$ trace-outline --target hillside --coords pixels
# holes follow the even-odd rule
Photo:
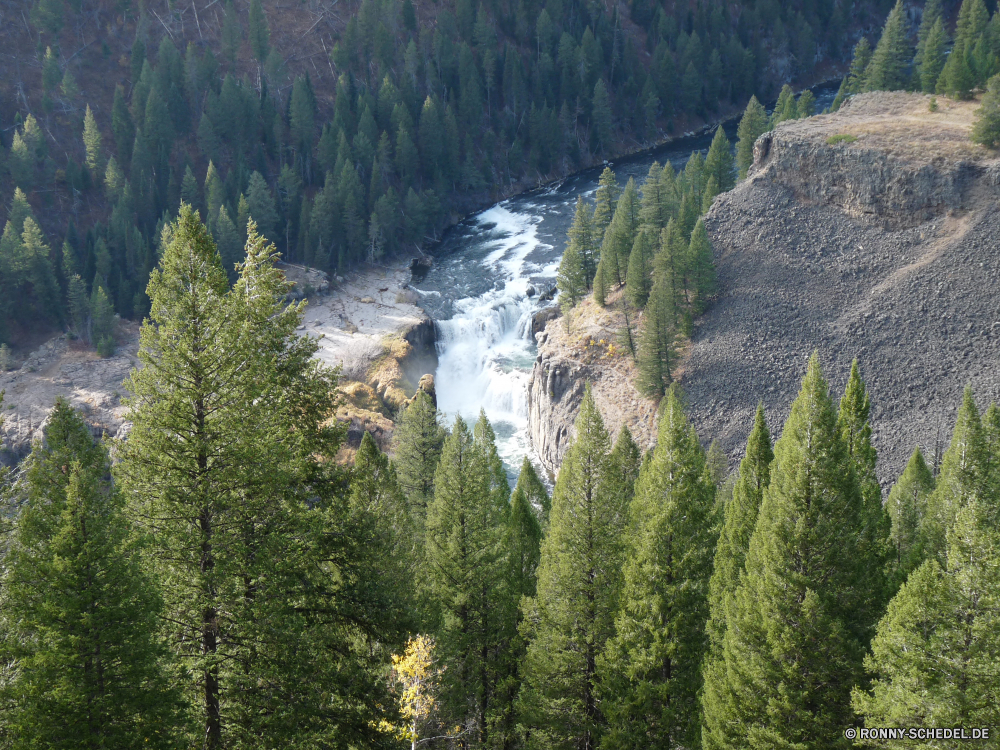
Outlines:
[[[939,100],[939,112],[929,112],[929,96],[903,93],[870,93],[851,98],[837,113],[783,123],[757,140],[750,178],[716,199],[705,220],[714,248],[719,294],[698,321],[678,369],[694,424],[703,440],[718,440],[734,464],[743,450],[758,402],[764,402],[773,431],[785,421],[811,352],[818,350],[835,391],[842,390],[855,356],[870,390],[873,428],[881,482],[893,482],[916,444],[931,458],[943,450],[966,384],[985,402],[1000,398],[1000,375],[996,371],[1000,306],[993,289],[1000,274],[1000,259],[993,250],[1000,227],[995,205],[1000,194],[1000,159],[967,139],[977,103]],[[592,381],[596,397],[615,424],[641,422],[650,413],[651,403],[636,392],[632,378],[613,375],[625,365],[607,366],[604,360],[579,361],[580,340],[589,334],[610,339],[621,325],[610,308],[598,314],[578,313],[588,321],[573,337],[565,335],[563,319],[553,320],[542,334],[532,382],[531,431],[545,466],[554,471],[564,452],[586,380]]]
[[[70,301],[101,287],[120,316],[137,319],[146,312],[145,282],[161,251],[161,229],[183,199],[198,207],[213,231],[227,269],[240,260],[246,219],[252,216],[288,259],[335,272],[418,247],[464,211],[610,156],[639,148],[742,106],[752,93],[771,97],[785,81],[815,81],[842,61],[856,32],[879,22],[888,5],[880,0],[858,4],[794,3],[672,4],[492,3],[367,0],[332,5],[271,0],[73,4],[59,0],[36,0],[32,5],[6,2],[0,27],[0,205],[12,207],[15,187],[23,189],[42,234],[24,243],[24,210],[0,213],[0,227],[13,218],[0,263],[7,294],[1,337],[23,354],[45,331],[69,329],[90,340],[89,309]]]
[[[715,248],[719,280],[719,298],[698,324],[682,379],[700,435],[717,438],[733,459],[742,448],[758,401],[764,401],[770,423],[776,428],[786,417],[810,352],[818,349],[835,390],[842,389],[855,356],[870,390],[875,445],[882,483],[896,479],[915,444],[929,456],[939,454],[947,440],[963,388],[970,384],[983,403],[1000,398],[998,369],[1000,305],[993,289],[1000,274],[1000,259],[994,251],[1000,225],[995,206],[1000,192],[1000,160],[967,140],[976,103],[939,100],[940,112],[928,112],[928,96],[875,93],[855,97],[836,114],[783,124],[757,142],[750,179],[717,200],[705,220]],[[854,142],[829,143],[837,135],[854,136]]]

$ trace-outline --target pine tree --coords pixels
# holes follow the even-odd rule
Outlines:
[[[220,209],[225,202],[225,187],[211,159],[208,164],[203,190],[209,223],[210,228],[219,214]]]
[[[595,150],[599,153],[607,153],[612,145],[612,132],[614,125],[613,115],[610,104],[608,92],[603,79],[598,79],[594,87],[591,114],[592,137]]]
[[[399,482],[407,498],[411,520],[418,545],[422,545],[425,521],[428,507],[434,497],[435,475],[441,456],[446,433],[438,421],[438,414],[435,402],[429,394],[422,390],[417,392],[413,401],[402,414],[397,423],[393,436],[392,454],[395,464]]]
[[[730,190],[735,184],[735,163],[731,145],[721,125],[717,129],[711,145],[706,156],[705,165],[705,174],[716,179],[718,192],[724,192]]]
[[[606,289],[613,285],[621,286],[625,281],[627,272],[629,255],[639,229],[639,214],[640,208],[638,192],[634,180],[630,178],[616,205],[613,217],[605,232],[601,248],[601,262],[604,268]]]
[[[189,206],[183,206],[147,289],[153,306],[139,336],[142,369],[134,370],[126,387],[134,395],[127,403],[133,430],[117,448],[116,479],[152,544],[148,554],[165,582],[165,634],[190,671],[185,694],[206,749],[255,744],[306,747],[344,741],[363,746],[378,735],[377,722],[389,714],[388,688],[377,674],[395,646],[402,646],[406,612],[371,590],[372,571],[356,513],[339,493],[345,482],[331,462],[341,443],[341,430],[326,423],[335,376],[314,363],[315,341],[295,335],[302,318],[302,305],[284,306],[288,285],[275,265],[275,254],[251,225],[239,280],[231,291],[209,232]],[[330,703],[339,706],[337,726],[329,726]],[[346,669],[353,675],[349,683],[336,677]]]
[[[652,268],[652,248],[653,242],[651,230],[644,229],[638,232],[629,257],[625,291],[625,297],[630,304],[641,310],[646,304],[652,284],[651,272]]]
[[[110,357],[115,351],[114,325],[114,310],[106,293],[102,286],[95,284],[93,290],[89,306],[91,322],[90,341],[97,351],[102,357]]]
[[[218,217],[214,223],[213,236],[216,241],[217,247],[223,267],[226,271],[230,282],[235,281],[237,274],[237,265],[244,260],[244,248],[240,232],[229,216],[227,208],[223,205],[219,207]]]
[[[905,581],[909,574],[924,561],[924,541],[922,537],[922,529],[927,512],[928,499],[934,489],[935,481],[932,473],[918,447],[912,455],[904,471],[889,493],[887,508],[892,523],[891,540],[894,556],[893,584],[896,590]]]
[[[613,633],[620,584],[622,534],[627,524],[627,508],[610,501],[617,479],[608,472],[610,440],[588,387],[575,423],[575,437],[564,458],[555,487],[549,532],[543,541],[539,566],[537,596],[525,601],[523,630],[529,641],[524,667],[524,683],[519,701],[522,728],[528,732],[528,748],[580,748],[594,750],[599,742],[603,721],[598,703],[596,659]]]
[[[708,587],[716,538],[713,511],[715,489],[706,470],[704,451],[687,421],[675,386],[670,392],[660,418],[657,445],[649,463],[640,474],[630,512],[632,531],[625,558],[622,597],[615,624],[615,635],[608,643],[598,663],[601,679],[602,708],[609,724],[602,748],[697,747],[700,735],[698,697],[701,687],[701,665],[707,642],[705,624],[708,614]]]
[[[800,94],[797,104],[797,118],[801,119],[810,117],[815,114],[815,97],[810,90],[807,89]]]
[[[677,356],[677,319],[672,276],[668,273],[657,273],[642,318],[638,346],[638,371],[637,386],[643,394],[654,397],[663,395],[673,379],[673,366]]]
[[[922,9],[921,20],[917,34],[917,41],[913,63],[915,86],[923,87],[925,65],[928,59],[928,43],[938,22],[942,20],[941,0],[928,0]],[[939,43],[944,44],[943,35]]]
[[[706,734],[706,748],[731,747],[730,738],[736,738],[737,747],[849,747],[842,730],[851,724],[850,690],[862,681],[862,659],[867,637],[879,613],[868,610],[860,540],[863,529],[861,497],[816,354],[812,356],[800,391],[774,451],[775,459],[746,558],[745,568],[728,619],[715,693],[725,699],[705,708],[715,716],[706,723],[724,731]]]
[[[708,299],[716,293],[716,276],[711,243],[702,220],[698,219],[691,236],[688,252],[689,259],[687,264],[690,269],[690,277],[693,283],[693,310],[695,314],[699,314],[707,308]]]
[[[913,55],[913,51],[907,36],[906,21],[901,0],[897,0],[896,4],[888,16],[882,34],[865,74],[865,90],[871,91],[886,90],[897,90],[906,88],[909,82],[906,69]]]
[[[248,185],[247,202],[249,214],[257,225],[259,233],[271,242],[276,242],[280,238],[277,232],[278,214],[271,191],[260,172],[254,171],[250,176]],[[242,226],[239,230],[244,231],[246,226]]]
[[[88,167],[96,173],[101,169],[102,154],[101,153],[101,136],[94,117],[89,105],[88,105],[85,112],[83,138],[86,155],[86,162]]]
[[[270,50],[269,39],[269,30],[266,18],[263,11],[260,0],[251,0],[249,12],[249,39],[252,52],[258,63],[263,64],[267,58]]]
[[[769,129],[769,121],[765,110],[756,98],[752,96],[738,127],[737,134],[738,138],[735,160],[739,179],[745,179],[753,161],[753,146],[758,137]]]
[[[920,76],[919,83],[924,93],[934,93],[939,79],[944,68],[946,60],[946,44],[947,40],[942,21],[939,17],[928,34],[921,57],[919,72]]]
[[[594,271],[587,267],[594,264],[593,233],[591,225],[591,211],[587,202],[579,195],[577,202],[573,223],[568,233],[569,239],[557,272],[557,284],[560,294],[559,301],[560,307],[565,315],[582,300],[590,286]]]
[[[770,124],[772,128],[779,123],[789,119],[795,119],[797,115],[797,109],[795,105],[794,93],[790,85],[785,84],[781,90],[770,120]]]
[[[985,475],[983,469],[987,456],[982,424],[971,389],[967,387],[963,395],[963,400],[958,412],[950,444],[943,456],[934,491],[928,500],[927,512],[921,532],[926,544],[926,558],[937,558],[941,564],[945,565],[947,545],[946,535],[960,509],[983,497]]]
[[[866,37],[861,37],[854,47],[852,61],[847,77],[847,94],[856,94],[866,90],[866,74],[872,59],[872,49],[870,43]]]
[[[763,498],[764,491],[769,484],[771,463],[775,459],[762,402],[757,409],[731,500],[725,506],[723,524],[717,546],[709,591],[710,617],[707,627],[715,656],[720,655],[727,624],[727,612],[738,585]],[[707,731],[719,731],[709,722]],[[706,683],[706,695],[710,692],[712,686]],[[706,722],[712,718],[706,707]]]
[[[610,284],[607,279],[608,274],[605,271],[603,259],[598,262],[593,285],[593,298],[595,303],[602,307],[606,305],[606,297]]]
[[[600,244],[616,210],[618,200],[621,193],[615,174],[609,167],[605,167],[599,178],[599,185],[595,194],[595,206],[592,217],[595,242]]]
[[[983,501],[975,500],[958,511],[947,534],[948,544],[945,564],[931,558],[913,572],[892,601],[880,624],[865,666],[873,678],[870,693],[855,687],[853,704],[869,726],[900,726],[916,728],[996,726],[1000,718],[1000,704],[996,701],[997,667],[1000,662],[1000,588],[997,584],[998,555],[996,526],[987,520]],[[928,741],[910,738],[890,743],[895,747],[911,748],[928,747]],[[995,505],[995,497],[984,501]]]
[[[515,492],[521,492],[529,505],[537,515],[543,532],[547,531],[548,527],[551,508],[551,501],[547,490],[538,475],[531,461],[525,456],[522,462],[517,483],[515,487]]]
[[[442,698],[452,719],[463,726],[472,727],[480,743],[488,741],[492,703],[501,673],[499,648],[508,632],[509,623],[503,617],[514,613],[502,591],[507,572],[504,545],[506,508],[498,506],[491,490],[491,469],[484,445],[478,445],[462,418],[458,416],[444,446],[436,474],[434,499],[427,511],[425,545],[428,574],[428,591],[439,614],[436,636],[439,654],[446,668]]]
[[[981,105],[976,111],[976,118],[973,124],[971,139],[974,142],[992,149],[1000,145],[1000,74],[991,77],[987,85],[987,90],[981,101]]]
[[[184,723],[169,661],[157,633],[162,607],[156,585],[142,565],[141,549],[125,516],[123,499],[107,479],[110,465],[105,448],[96,443],[81,416],[60,397],[43,432],[45,440],[36,444],[27,462],[23,504],[6,554],[0,599],[0,651],[8,672],[0,693],[4,706],[2,746],[9,748],[177,747]]]
[[[872,595],[871,609],[881,612],[888,600],[888,583],[885,577],[886,567],[891,563],[892,551],[889,540],[891,529],[891,520],[882,502],[881,488],[876,475],[876,452],[871,442],[872,432],[869,420],[870,403],[865,385],[860,376],[857,360],[854,359],[844,394],[840,402],[838,416],[838,428],[845,446],[861,492],[863,525],[862,552],[868,564],[867,571],[869,578],[866,588]]]
[[[663,178],[663,168],[655,160],[650,167],[645,181],[642,186],[642,193],[640,215],[641,224],[645,227],[653,230],[658,234],[665,226],[670,217],[667,209],[666,188]]]

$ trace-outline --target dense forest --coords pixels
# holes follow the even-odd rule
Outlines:
[[[919,449],[883,499],[860,362],[837,402],[814,353],[778,440],[761,406],[736,472],[687,421],[684,392],[672,381],[679,343],[715,292],[711,250],[700,215],[747,170],[753,140],[782,120],[811,115],[812,100],[785,87],[770,117],[758,101],[783,58],[791,66],[845,38],[852,10],[844,4],[768,5],[698,6],[685,14],[635,2],[627,9],[510,5],[448,8],[361,4],[326,54],[339,88],[324,105],[311,76],[289,74],[271,43],[277,19],[254,0],[245,19],[232,5],[192,13],[185,34],[218,33],[219,46],[189,44],[182,58],[173,37],[180,7],[119,9],[104,22],[139,31],[117,59],[130,81],[110,94],[110,130],[96,107],[82,107],[72,64],[54,42],[78,34],[88,7],[38,0],[22,20],[38,32],[39,69],[49,71],[39,110],[18,120],[3,161],[17,180],[0,246],[8,333],[45,316],[109,351],[115,314],[143,316],[138,368],[125,384],[131,430],[121,440],[96,442],[82,415],[60,400],[25,463],[3,473],[0,530],[0,748],[487,748],[549,750],[848,748],[858,726],[913,728],[903,740],[861,740],[871,746],[927,747],[932,728],[1000,728],[1000,409],[963,395],[948,449],[928,462]],[[656,446],[644,455],[626,428],[612,437],[588,389],[552,493],[527,459],[512,490],[488,418],[447,423],[423,390],[400,412],[389,456],[366,433],[350,467],[335,460],[346,434],[336,417],[338,373],[315,360],[316,342],[297,335],[305,304],[289,304],[278,252],[335,270],[391,250],[417,214],[421,236],[440,224],[443,206],[479,179],[485,197],[534,172],[567,170],[652,129],[748,98],[734,153],[720,128],[706,157],[695,155],[681,173],[655,164],[641,186],[605,171],[593,206],[580,200],[558,279],[566,326],[584,295],[623,311],[622,343],[638,361],[642,390],[659,400]],[[933,65],[933,37],[948,15],[929,4],[912,50],[898,3],[873,51],[860,42],[842,93],[882,88],[893,70],[908,89]],[[935,92],[962,97],[960,51],[974,72],[968,90],[997,89],[994,23],[980,0],[964,0]],[[695,40],[705,71],[739,47],[748,79],[702,76],[681,96]],[[79,141],[60,156],[46,139],[75,106]],[[61,198],[71,195],[91,225],[62,225]],[[546,110],[565,138],[558,149],[539,146]],[[630,87],[657,98],[655,110],[619,107]],[[558,53],[566,39],[575,61],[562,76]],[[656,65],[668,65],[668,91],[657,88]],[[153,54],[154,20],[165,32]]]
[[[401,415],[390,460],[367,433],[350,468],[332,460],[344,437],[329,396],[338,376],[312,358],[316,342],[295,335],[304,307],[283,302],[288,285],[275,265],[276,250],[250,223],[244,261],[232,286],[207,226],[186,205],[164,233],[164,253],[150,280],[151,313],[142,330],[141,368],[127,382],[132,430],[124,440],[97,444],[80,414],[61,401],[22,469],[4,477],[4,497],[17,511],[5,526],[0,608],[0,747],[410,748],[847,748],[854,726],[997,727],[1000,651],[1000,410],[993,404],[982,415],[967,391],[947,451],[929,466],[918,448],[884,503],[875,471],[869,400],[857,361],[837,406],[814,354],[777,443],[760,407],[737,473],[706,452],[685,415],[684,395],[672,384],[660,404],[657,445],[644,456],[625,427],[613,440],[587,390],[551,497],[527,459],[512,492],[487,418],[444,426],[430,396],[422,391]],[[928,747],[920,734],[893,746]]]
[[[879,22],[888,7],[884,2],[771,2],[658,4],[642,0],[610,6],[572,1],[414,4],[411,0],[365,0],[334,9],[315,3],[284,7],[276,2],[142,3],[36,0],[29,7],[5,6],[2,36],[11,53],[0,84],[0,193],[7,208],[0,268],[6,290],[2,339],[17,345],[24,331],[48,325],[100,343],[72,300],[103,293],[117,314],[139,320],[150,310],[145,284],[163,249],[162,231],[184,201],[199,209],[218,245],[232,282],[250,216],[287,259],[335,272],[426,243],[454,216],[512,191],[648,144],[742,106],[750,96],[769,97],[788,80],[810,81],[849,53],[855,28]],[[14,189],[20,189],[42,222],[26,240]]]

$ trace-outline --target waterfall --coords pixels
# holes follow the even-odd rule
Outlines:
[[[477,295],[453,300],[453,317],[437,322],[439,364],[436,376],[437,402],[449,421],[459,414],[472,425],[478,418],[480,409],[484,410],[496,433],[498,451],[513,480],[524,455],[531,454],[527,430],[527,386],[536,351],[531,329],[532,316],[540,308],[536,295],[528,295],[531,280],[553,275],[556,268],[529,262],[528,257],[533,251],[552,248],[537,237],[537,227],[543,217],[535,211],[515,212],[507,205],[499,204],[475,217],[475,222],[488,232],[488,242],[484,243],[485,256],[468,262],[480,265],[475,272],[493,281],[493,288]],[[537,208],[522,204],[521,209]]]

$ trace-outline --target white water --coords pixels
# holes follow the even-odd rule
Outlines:
[[[489,241],[482,245],[487,254],[480,260],[467,259],[481,268],[464,270],[494,280],[494,288],[482,294],[454,300],[454,317],[438,322],[438,367],[436,381],[439,407],[450,421],[458,414],[469,423],[476,421],[482,408],[496,431],[498,451],[513,477],[523,456],[531,454],[527,430],[527,386],[536,350],[531,331],[531,317],[539,308],[536,297],[529,297],[527,291],[533,280],[548,278],[554,283],[555,266],[551,263],[542,268],[527,259],[536,250],[551,250],[552,246],[539,240],[536,230],[543,217],[532,210],[538,206],[521,205],[516,212],[507,204],[499,204],[474,217],[476,225],[496,225],[489,231]]]

